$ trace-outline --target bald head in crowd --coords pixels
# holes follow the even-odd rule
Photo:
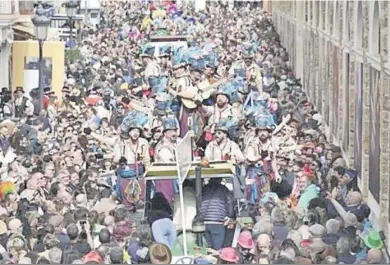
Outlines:
[[[271,246],[271,237],[266,234],[261,234],[257,239],[257,246],[260,251],[264,254],[268,254],[270,250]]]
[[[370,264],[379,264],[383,262],[383,254],[381,250],[375,249],[370,249],[367,254],[367,263]]]
[[[350,206],[359,205],[362,203],[363,198],[361,193],[357,191],[353,191],[355,192],[350,192],[348,195],[348,201]]]

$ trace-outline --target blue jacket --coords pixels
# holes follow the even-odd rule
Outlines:
[[[234,205],[233,201],[234,201],[233,195],[225,186],[220,184],[213,186],[209,184],[203,188],[201,208],[201,214],[205,221],[218,222],[224,222],[225,217],[233,217],[234,213]]]

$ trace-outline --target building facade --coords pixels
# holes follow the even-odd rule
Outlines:
[[[11,65],[10,58],[13,39],[13,32],[12,27],[17,18],[19,14],[18,1],[16,0],[0,1],[0,88],[5,87],[10,88],[10,63]]]
[[[302,78],[303,84],[309,96],[323,116],[327,126],[327,136],[334,142],[339,144],[342,149],[350,167],[355,168],[359,174],[359,185],[365,198],[372,210],[372,219],[375,226],[385,231],[389,231],[390,210],[389,197],[389,127],[390,105],[389,95],[390,81],[389,77],[390,73],[389,53],[390,47],[390,29],[389,25],[390,7],[388,1],[324,1],[312,0],[310,1],[273,1],[272,5],[273,19],[280,34],[283,45],[288,48],[291,62],[297,75]]]

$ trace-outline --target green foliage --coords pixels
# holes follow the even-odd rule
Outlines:
[[[73,48],[65,51],[65,61],[71,64],[78,60],[84,60],[84,56],[82,55],[80,50],[77,48]]]

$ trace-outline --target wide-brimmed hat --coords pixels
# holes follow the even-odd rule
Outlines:
[[[129,125],[129,131],[131,131],[133,129],[139,129],[141,133],[143,130],[143,125],[137,120],[139,119],[135,119],[131,121]]]
[[[214,130],[215,132],[218,131],[226,132],[226,133],[228,132],[228,128],[227,125],[223,122],[218,122],[215,126]]]
[[[15,88],[17,89],[14,90],[14,93],[20,92],[25,93],[24,89],[22,88],[24,87],[19,86]]]
[[[163,122],[163,130],[164,132],[168,130],[177,130],[178,128],[178,124],[177,120],[173,117],[167,117]]]
[[[169,248],[164,244],[158,243],[154,243],[156,244],[153,244],[149,247],[150,259],[153,265],[154,264],[170,264],[172,260],[172,254]]]
[[[379,232],[375,230],[370,230],[372,231],[367,231],[362,233],[361,236],[364,242],[365,246],[366,246],[371,249],[380,249],[383,247],[383,243],[380,236]]]
[[[242,232],[241,232],[237,240],[239,245],[244,248],[248,249],[252,249],[253,248],[255,244],[251,234],[249,231],[244,231]]]
[[[274,129],[272,125],[267,121],[269,120],[261,119],[257,119],[255,122],[255,129],[258,130],[268,130],[272,131]]]
[[[220,85],[217,90],[216,95],[224,95],[229,98],[229,103],[231,99],[235,89],[234,88],[230,83],[225,83],[227,84]]]
[[[69,87],[67,86],[63,86],[62,91],[62,93],[70,93],[71,91]]]
[[[253,59],[254,57],[254,55],[253,54],[248,52],[244,52],[242,55],[242,58],[245,60]]]
[[[214,131],[221,131],[232,134],[232,129],[236,128],[239,122],[239,120],[234,117],[228,117],[230,118],[225,118],[220,120],[215,126]]]
[[[222,249],[220,255],[219,254],[220,259],[225,261],[230,262],[237,263],[239,259],[238,255],[237,254],[235,249],[231,247],[227,247]]]

